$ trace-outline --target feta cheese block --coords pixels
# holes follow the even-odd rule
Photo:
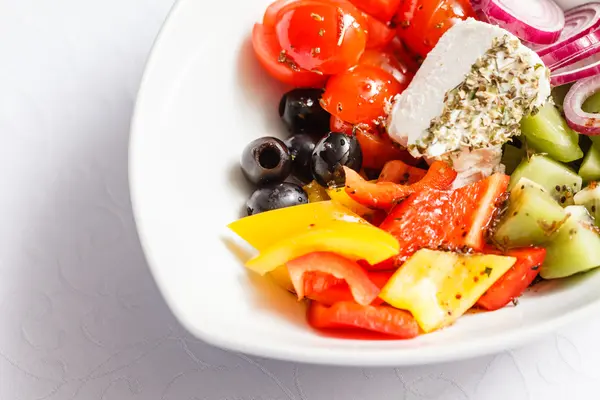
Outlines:
[[[537,54],[525,46],[513,35],[502,28],[471,19],[456,24],[443,35],[434,49],[430,52],[407,89],[393,99],[387,123],[388,135],[401,145],[408,148],[413,156],[431,159],[444,159],[450,162],[463,159],[460,153],[479,149],[494,148],[482,158],[478,156],[465,158],[476,163],[462,166],[471,174],[481,160],[489,160],[485,167],[490,171],[499,166],[499,157],[488,157],[497,154],[498,149],[512,137],[520,134],[520,121],[522,117],[534,112],[546,102],[550,94],[549,72]]]

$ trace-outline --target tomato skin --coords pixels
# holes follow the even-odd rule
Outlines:
[[[255,24],[252,33],[252,42],[255,54],[259,62],[266,71],[273,77],[283,83],[297,87],[309,87],[318,88],[323,87],[328,77],[304,70],[291,68],[288,64],[279,62],[278,60],[281,50],[277,42],[277,39],[273,33],[268,33],[262,24]]]
[[[331,132],[335,132],[344,133],[349,135],[353,135],[353,130],[354,128],[352,124],[348,123],[333,115],[332,114],[330,121],[330,128]]]
[[[382,170],[378,179],[378,182],[391,182],[404,185],[416,183],[425,177],[427,172],[426,170],[409,165],[400,160],[393,160],[386,163]]]
[[[447,163],[440,161],[435,161],[422,179],[410,185],[406,185],[389,182],[375,182],[366,181],[354,171],[348,168],[344,167],[346,178],[346,185],[345,189],[348,195],[354,200],[367,207],[378,209],[389,210],[395,205],[405,198],[412,194],[427,189],[442,190],[449,189],[458,174]]]
[[[350,0],[354,5],[361,10],[383,22],[387,22],[391,21],[394,16],[399,8],[402,0]]]
[[[321,272],[307,272],[304,277],[305,297],[318,302],[322,304],[329,305],[342,301],[355,301],[348,284],[343,280],[336,278],[332,275]],[[368,272],[369,279],[380,289],[384,287],[395,271],[381,271],[377,272]],[[384,303],[381,299],[377,298],[370,303],[376,305]]]
[[[461,20],[477,16],[468,0],[402,0],[396,16],[394,20],[398,27],[397,34],[407,46],[412,51],[424,58],[433,48],[437,43],[439,39],[448,29]]]
[[[545,258],[546,254],[546,250],[542,248],[535,248],[530,248],[515,249],[505,252],[495,249],[486,249],[484,253],[511,256],[517,258],[517,262],[497,281],[493,284],[483,296],[477,301],[477,305],[485,310],[492,311],[502,308],[521,295],[539,274],[539,269]]]
[[[321,102],[322,107],[331,114],[336,116],[345,121],[353,124],[364,123],[370,123],[384,117],[386,102],[405,89],[392,75],[378,68],[365,65],[359,65],[353,69],[331,77],[327,83]]]
[[[292,4],[298,3],[303,0],[276,0],[268,6],[264,14],[263,19],[263,25],[267,31],[273,31],[278,19],[279,12],[285,9]]]
[[[367,49],[363,54],[359,62],[360,65],[366,65],[379,68],[391,74],[403,87],[407,87],[414,77],[414,73],[409,68],[406,63],[401,62],[391,51]]]
[[[367,49],[382,49],[389,45],[392,42],[396,35],[396,31],[377,19],[365,13],[362,12],[363,18],[366,22],[366,29],[368,34],[366,46]]]
[[[372,305],[364,306],[351,302],[339,302],[334,304],[330,307],[312,301],[307,312],[307,318],[308,322],[313,328],[322,329],[340,329],[357,328],[394,336],[400,339],[409,339],[418,336],[419,332],[419,328],[416,322],[410,313],[387,306],[374,306]]]
[[[336,278],[345,280],[349,287],[355,301],[359,304],[368,305],[376,299],[380,290],[369,278],[367,274],[359,264],[337,254],[325,252],[313,252],[300,257],[286,263],[291,280],[299,299],[305,298],[305,289],[304,276],[306,272],[317,271],[329,274]]]
[[[283,52],[301,68],[327,75],[342,72],[355,65],[365,49],[367,38],[364,22],[359,14],[353,13],[350,9],[331,2],[305,0],[283,8],[278,13],[275,29],[278,40]]]

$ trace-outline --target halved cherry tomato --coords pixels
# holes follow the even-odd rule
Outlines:
[[[410,313],[387,306],[376,306],[370,305],[364,306],[351,302],[340,302],[336,303],[330,307],[315,302],[311,302],[307,314],[308,323],[313,327],[319,329],[323,329],[358,328],[389,335],[395,336],[401,339],[407,339],[416,337],[419,333],[419,329],[418,325]]]
[[[324,74],[336,74],[356,65],[365,48],[367,39],[366,27],[361,25],[362,20],[360,15],[331,2],[305,0],[279,11],[275,28],[276,34],[284,56],[293,61],[301,68]]]
[[[317,88],[321,87],[325,84],[327,77],[316,73],[301,69],[295,64],[284,58],[281,58],[281,48],[278,43],[275,34],[267,32],[262,24],[255,24],[252,33],[252,42],[254,50],[258,60],[264,69],[272,76],[276,79],[284,83],[297,87],[313,87]]]
[[[304,276],[304,281],[305,297],[317,301],[322,304],[329,305],[342,301],[355,301],[348,284],[343,280],[336,278],[332,275],[321,272],[307,272]],[[395,271],[379,271],[377,272],[368,272],[368,276],[371,281],[381,289],[385,286]],[[381,299],[377,298],[370,304],[377,305],[383,303]]]
[[[402,0],[350,0],[356,7],[381,21],[386,23],[392,20],[394,16],[399,8]]]
[[[378,179],[378,182],[391,182],[404,185],[409,184],[409,185],[417,182],[424,178],[427,173],[426,170],[409,165],[400,160],[393,160],[386,163],[382,170]]]
[[[353,125],[344,121],[337,117],[333,115],[332,114],[330,121],[330,129],[332,132],[336,132],[343,133],[350,135],[353,133]]]
[[[457,175],[457,173],[447,163],[440,161],[435,161],[431,166],[424,178],[411,185],[404,185],[387,182],[382,182],[374,183],[365,180],[354,171],[348,168],[344,167],[346,178],[346,185],[345,189],[349,196],[362,205],[373,208],[388,210],[405,198],[411,194],[426,189],[431,189],[444,190],[450,187]]]
[[[278,17],[279,12],[291,4],[298,3],[303,0],[276,0],[268,6],[264,14],[263,19],[263,24],[266,30],[270,31],[274,30]]]
[[[353,69],[336,75],[330,78],[327,84],[321,100],[322,107],[330,113],[351,124],[369,123],[385,116],[385,103],[391,100],[391,98],[406,88],[390,74],[376,67],[364,65],[359,65]]]
[[[359,61],[359,65],[367,65],[380,68],[389,73],[403,86],[407,87],[414,77],[414,73],[410,71],[406,63],[402,63],[391,51],[381,50],[376,50],[368,49],[363,54]]]
[[[324,252],[313,252],[290,261],[286,263],[291,280],[299,299],[305,298],[305,289],[304,276],[306,272],[315,271],[324,272],[332,275],[336,278],[343,279],[348,285],[354,299],[358,304],[367,305],[372,303],[377,297],[380,290],[369,278],[366,272],[357,263],[339,255],[334,253]]]
[[[437,43],[439,39],[448,29],[459,21],[467,19],[469,17],[476,17],[469,0],[403,0],[394,21],[398,27],[397,31],[398,35],[407,46],[412,51],[424,58],[433,48]]]
[[[385,164],[391,160],[402,160],[406,162],[415,164],[417,162],[407,151],[391,140],[380,124],[375,125],[359,124],[354,131],[361,148],[363,156],[363,167],[378,170],[382,169]]]
[[[504,252],[491,248],[483,251],[488,254],[495,254],[516,257],[517,261],[501,278],[497,280],[477,302],[478,306],[489,311],[493,311],[502,308],[522,294],[525,290],[533,281],[539,273],[539,269],[545,258],[546,254],[546,250],[542,248],[529,248],[515,249]]]
[[[368,35],[366,46],[367,49],[383,49],[396,37],[396,31],[374,17],[362,12],[363,18],[366,22],[366,28]]]

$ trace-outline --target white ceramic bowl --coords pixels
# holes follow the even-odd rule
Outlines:
[[[182,324],[201,339],[220,347],[266,357],[314,363],[368,366],[422,364],[460,359],[499,351],[522,344],[590,312],[599,302],[600,274],[592,273],[566,281],[545,283],[526,295],[517,306],[490,313],[482,313],[465,316],[452,327],[408,341],[359,341],[321,337],[305,324],[303,305],[266,279],[247,273],[225,237],[226,224],[238,218],[250,189],[241,176],[238,161],[242,149],[252,139],[266,135],[280,135],[283,131],[277,112],[278,100],[285,89],[265,74],[255,61],[249,39],[253,23],[260,20],[269,0],[248,0],[237,2],[211,2],[209,10],[203,1],[180,0],[174,8],[155,45],[144,76],[134,116],[130,152],[130,173],[133,204],[141,240],[153,274],[167,302]]]

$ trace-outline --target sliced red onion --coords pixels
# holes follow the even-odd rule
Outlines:
[[[565,44],[561,47],[541,57],[542,60],[546,66],[552,70],[571,64],[586,58],[600,51],[600,29],[599,29],[584,36]]]
[[[565,21],[564,14],[560,7],[552,0],[486,0],[481,3],[482,11],[487,17],[489,21],[506,29],[525,41],[538,44],[550,44],[557,41],[565,25]]]
[[[574,82],[583,79],[593,77],[600,74],[600,53],[597,53],[584,59],[558,69],[552,71],[551,78],[551,84],[554,86],[558,86]]]
[[[489,23],[489,21],[482,9],[484,5],[488,0],[471,0],[471,4],[476,15],[478,20]]]
[[[565,12],[565,25],[558,40],[554,43],[549,45],[542,45],[528,44],[529,47],[538,53],[542,57],[556,51],[564,46],[576,41],[594,31],[597,31],[600,27],[600,3],[596,2],[592,2],[587,4],[576,7]]]
[[[568,125],[574,130],[582,134],[589,135],[600,135],[600,114],[594,114],[583,111],[582,107],[585,101],[591,96],[600,90],[600,76],[595,76],[581,80],[572,86],[564,100],[563,106]]]

